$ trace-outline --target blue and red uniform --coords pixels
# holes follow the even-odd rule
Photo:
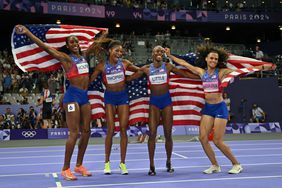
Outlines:
[[[219,78],[219,69],[215,69],[214,73],[210,75],[209,75],[207,69],[201,78],[203,87],[205,93],[222,93],[223,89],[220,86],[221,82]],[[215,104],[213,104],[205,103],[204,107],[201,112],[204,115],[213,116],[211,117],[217,118],[228,119],[228,110],[225,102],[223,100],[222,102]]]
[[[70,55],[70,56],[72,60],[72,65],[71,67],[66,74],[68,80],[76,77],[85,76],[89,76],[89,66],[87,62],[83,56],[79,57],[72,55]],[[87,90],[84,90],[76,87],[70,84],[66,91],[66,92],[64,95],[63,103],[77,102],[79,105],[83,105],[89,103],[88,99]]]
[[[125,69],[121,59],[119,59],[117,63],[118,64],[113,65],[106,61],[104,68],[103,78],[103,82],[110,85],[112,84],[116,84],[121,82],[125,82]],[[124,90],[116,92],[106,90],[104,96],[104,102],[105,104],[109,104],[117,106],[118,105],[122,105],[129,104],[129,99],[127,89],[124,89]]]
[[[158,68],[154,67],[153,62],[151,65],[150,63],[148,79],[149,81],[149,85],[168,85],[169,83],[169,76],[167,73],[166,64],[163,62],[161,66]],[[169,91],[163,95],[155,96],[151,94],[150,96],[150,100],[149,102],[150,104],[155,106],[162,110],[163,109],[168,106],[172,104],[171,96],[170,95]]]

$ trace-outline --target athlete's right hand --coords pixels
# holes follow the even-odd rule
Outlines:
[[[165,52],[167,56],[171,55],[171,53],[170,48],[165,48]]]
[[[28,30],[25,26],[21,25],[16,25],[15,28],[16,33],[19,34],[26,34],[26,33]]]

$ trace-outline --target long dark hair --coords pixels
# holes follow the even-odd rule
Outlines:
[[[102,39],[98,39],[95,41],[93,43],[89,48],[89,49],[86,55],[89,56],[90,54],[94,54],[95,58],[96,56],[98,60],[100,60],[105,59],[105,55],[106,57],[110,54],[108,53],[109,49],[110,49],[116,46],[122,46],[122,44],[119,40],[115,40],[108,38],[104,38]]]
[[[207,68],[207,63],[205,59],[210,53],[217,53],[218,55],[218,63],[216,67],[219,68],[226,68],[226,62],[228,58],[228,52],[222,47],[216,46],[211,43],[203,43],[205,44],[200,44],[197,48],[197,57],[198,57],[196,61],[197,66],[201,67],[202,68]]]

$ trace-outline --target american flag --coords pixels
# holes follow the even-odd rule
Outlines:
[[[199,125],[201,116],[200,112],[204,104],[204,94],[201,80],[185,78],[177,75],[171,74],[169,83],[173,104],[173,125]],[[127,84],[130,102],[130,108],[129,125],[132,125],[138,122],[148,122],[149,101],[147,78],[148,77],[144,76]],[[247,58],[240,56],[230,55],[227,63],[227,67],[234,70],[234,71],[227,76],[222,82],[222,86],[225,87],[231,82],[233,77],[253,72],[259,70],[252,67],[259,65],[268,64],[267,62],[259,61],[251,58]],[[102,83],[101,75],[91,84],[88,93],[89,99],[92,109],[92,119],[105,118],[104,104],[103,101],[105,87]],[[191,53],[178,57],[183,59],[190,63],[194,64],[197,54]],[[115,121],[117,126],[118,124],[117,115]],[[179,68],[186,69],[180,66],[177,66]]]
[[[17,65],[23,72],[38,71],[43,71],[41,72],[49,71],[53,71],[61,68],[60,62],[56,59],[55,59],[41,48],[39,47],[24,34],[17,34],[14,28],[11,38],[11,43],[14,60]],[[93,42],[95,35],[101,31],[107,30],[104,28],[98,28],[85,26],[63,25],[50,24],[44,25],[26,25],[27,28],[36,36],[45,43],[50,46],[55,48],[59,48],[65,45],[65,40],[67,36],[73,35],[77,36],[79,40],[81,49],[84,50],[88,48]]]

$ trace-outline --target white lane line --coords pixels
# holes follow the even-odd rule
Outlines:
[[[10,167],[27,166],[35,166],[52,165],[59,165],[62,163],[60,162],[54,162],[52,163],[28,163],[20,164],[22,163],[14,164],[16,163],[10,164],[4,164],[0,165],[0,167]],[[236,155],[237,158],[241,158],[256,157],[277,157],[282,156],[282,154],[265,154],[261,155]],[[146,161],[149,159],[128,159],[125,161],[129,162],[133,162]],[[205,159],[208,157],[204,156],[196,157],[191,157],[187,156],[187,159]],[[84,163],[104,163],[104,160],[92,161],[86,161],[85,159]],[[180,157],[182,158],[172,158],[172,160],[184,160],[184,158]],[[121,160],[119,159],[115,159],[117,160],[110,160],[113,162],[117,162]],[[217,156],[217,158],[226,158],[225,156],[221,155],[222,156]],[[155,160],[166,160],[166,158],[159,158]],[[76,162],[72,162],[70,163],[74,163]]]
[[[0,157],[0,160],[13,159],[23,159],[28,158],[26,159],[37,158],[55,158],[64,157],[63,153],[62,155],[37,155],[39,156],[33,155],[28,156],[10,157]],[[269,150],[273,150],[277,151],[278,150],[282,150],[282,147],[278,147],[274,148],[246,148],[236,149],[232,149],[232,151],[250,151],[254,150],[255,151],[262,150],[264,151]],[[174,152],[183,152],[194,153],[203,152],[202,148],[198,150],[178,150]],[[143,151],[145,152],[127,152],[127,155],[133,155],[148,154],[148,151]],[[91,154],[88,152],[87,151],[87,156],[104,156],[104,153],[101,153]],[[110,155],[120,155],[120,153],[118,152],[114,152]],[[154,153],[157,154],[163,154],[167,152],[158,152],[158,151]],[[218,152],[219,150],[215,148],[214,147],[214,151]],[[74,157],[78,155],[77,154],[73,154]],[[62,150],[58,151],[58,152],[62,152]],[[25,152],[21,152],[22,155]],[[19,153],[18,151],[17,154]]]
[[[189,158],[185,156],[177,153],[175,152],[173,152],[171,153],[182,158],[186,159]]]
[[[41,173],[35,173],[17,174],[4,174],[0,175],[0,179],[2,177],[10,177],[27,176],[34,176],[43,175],[48,177],[50,174],[54,174],[50,172],[43,172]],[[278,162],[274,163],[247,163],[242,164],[243,167],[248,166],[272,166],[282,165],[282,162]],[[180,166],[173,166],[174,169],[183,169],[200,168],[205,168],[210,166],[210,164],[205,164],[207,165],[198,165]],[[148,168],[130,168],[127,170],[132,171],[143,171],[147,173]],[[103,170],[95,170],[93,171],[90,172],[97,173],[103,173]],[[224,165],[219,165],[222,167],[231,167],[231,164],[226,164]],[[118,169],[112,169],[112,172],[120,172],[120,170]],[[165,168],[159,168],[156,168],[156,170],[162,170]],[[53,172],[58,174],[61,172]]]
[[[274,145],[282,145],[282,140],[248,140],[250,141],[242,140],[244,141],[237,140],[235,141],[224,141],[230,146],[254,146],[252,145],[259,146],[265,146],[263,145],[269,146],[269,144]],[[0,154],[3,152],[9,152],[14,153],[19,152],[19,150],[26,149],[49,149],[49,148],[53,150],[42,150],[42,152],[50,152],[48,151],[54,152],[58,152],[62,150],[60,149],[65,147],[64,145],[60,145],[60,146],[40,146],[32,147],[34,146],[26,147],[14,147],[4,148],[0,148]],[[181,148],[185,147],[190,148],[197,147],[201,144],[198,142],[175,142],[175,144],[174,148]],[[133,150],[138,149],[143,149],[141,148],[147,149],[147,145],[138,143],[139,144],[135,144],[131,143],[133,144],[129,144],[128,150],[133,149]],[[95,145],[91,145],[90,143],[89,147],[92,147],[86,150],[104,150],[104,146],[103,144]],[[250,142],[265,142],[263,143],[248,143]],[[20,151],[22,152],[34,152],[32,151]],[[157,143],[160,145],[165,145],[162,143]],[[133,148],[129,146],[134,145]],[[54,148],[60,148],[58,149],[52,149]],[[16,150],[14,151],[9,151],[10,150]],[[9,150],[8,151],[4,151],[7,150]],[[281,142],[276,142],[279,141]]]
[[[280,175],[266,176],[257,176],[239,177],[221,178],[216,178],[196,179],[192,179],[186,180],[188,179],[183,180],[179,180],[163,181],[154,181],[148,182],[150,181],[144,182],[134,182],[110,184],[96,184],[88,185],[70,186],[65,186],[65,188],[75,188],[94,187],[112,187],[117,186],[136,185],[143,185],[148,184],[146,185],[155,184],[174,183],[178,183],[197,182],[203,182],[218,181],[237,180],[241,180],[260,179],[269,179],[278,178],[282,178],[282,173],[281,175],[279,174]],[[49,187],[52,188],[54,187]],[[54,188],[56,188],[55,186]]]

